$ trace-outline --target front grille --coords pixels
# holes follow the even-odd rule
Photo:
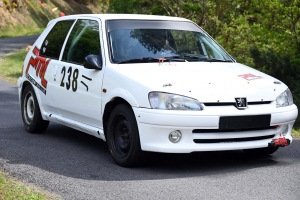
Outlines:
[[[248,102],[248,105],[256,105],[265,104],[269,104],[273,101],[259,101],[257,102]]]
[[[217,103],[202,103],[206,106],[236,106],[236,103],[234,102],[221,102]],[[272,102],[270,101],[260,101],[256,102],[248,102],[248,105],[256,105],[265,104],[269,104]]]
[[[273,138],[275,136],[274,134],[272,135],[262,136],[258,137],[254,137],[238,138],[234,138],[218,139],[194,139],[193,141],[196,143],[224,143],[237,142],[254,141],[260,140],[269,139]]]

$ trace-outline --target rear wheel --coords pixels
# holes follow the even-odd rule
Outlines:
[[[21,110],[23,122],[25,128],[28,132],[33,133],[40,133],[44,132],[47,128],[49,124],[49,121],[44,121],[41,115],[39,106],[34,90],[31,85],[27,85],[29,86],[26,86],[22,94],[21,99]]]
[[[111,154],[115,162],[119,165],[125,167],[132,167],[140,164],[140,159],[143,153],[141,149],[138,129],[135,116],[131,108],[125,104],[118,104],[113,110],[108,120],[107,137],[108,146]]]
[[[278,149],[280,147],[265,147],[267,148],[263,148],[249,149],[244,149],[245,152],[252,155],[264,156],[269,155],[275,153]]]

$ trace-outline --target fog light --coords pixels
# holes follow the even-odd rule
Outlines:
[[[178,130],[174,131],[172,131],[169,135],[169,140],[173,143],[178,143],[180,140],[182,136],[181,132]]]
[[[284,125],[286,126],[283,126],[282,131],[283,136],[287,136],[286,135],[288,132],[288,125]]]

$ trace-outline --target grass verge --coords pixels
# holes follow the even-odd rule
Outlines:
[[[293,138],[300,138],[300,129],[294,129],[293,128],[292,133]]]
[[[19,76],[20,78],[22,71],[22,67],[27,51],[24,49],[20,50],[19,50],[6,55],[4,57],[0,58],[0,77],[5,80],[11,83],[17,83],[17,80]]]
[[[46,194],[45,192],[38,191],[38,189],[35,189],[31,187],[26,186],[22,183],[16,180],[0,171],[0,199],[11,200],[19,199],[22,200],[40,200],[53,199],[57,200],[60,198],[52,196],[50,194]]]
[[[7,27],[1,28],[0,37],[1,38],[11,37],[24,36],[36,34],[40,34],[44,29],[45,28],[25,28],[19,25],[12,27]]]

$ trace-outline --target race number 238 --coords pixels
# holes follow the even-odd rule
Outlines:
[[[77,69],[76,68],[73,72],[72,66],[71,68],[70,66],[66,72],[66,67],[63,67],[61,73],[62,75],[63,73],[63,75],[60,86],[62,87],[66,87],[67,90],[69,90],[72,85],[72,91],[75,92],[76,92],[78,83],[77,84],[77,79],[79,74],[79,70]],[[67,72],[67,78],[66,76],[67,81],[65,83],[65,78]]]

